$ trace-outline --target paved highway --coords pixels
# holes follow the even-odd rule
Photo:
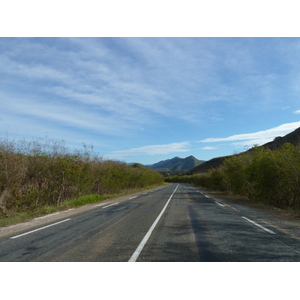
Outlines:
[[[72,210],[30,222],[22,226],[0,229],[0,261],[30,261],[113,262],[121,261],[139,262],[163,261],[183,262],[256,261],[300,261],[300,234],[296,223],[288,223],[274,215],[238,203],[234,203],[220,197],[213,196],[200,189],[196,189],[184,184],[173,184],[147,192],[110,200],[104,203],[90,205],[80,209]]]

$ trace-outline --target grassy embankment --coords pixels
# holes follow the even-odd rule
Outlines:
[[[24,140],[17,142],[0,137],[0,226],[3,226],[27,220],[45,214],[72,207],[76,207],[131,193],[154,186],[163,184],[164,179],[162,175],[139,164],[129,166],[121,162],[102,159],[99,155],[94,154],[93,147],[84,145],[82,150],[75,150],[71,152],[65,145],[63,141],[58,142],[45,140],[29,141]]]
[[[233,195],[245,196],[253,200],[275,207],[300,212],[300,146],[295,146],[286,142],[281,148],[273,151],[262,147],[255,147],[254,151],[249,152],[227,158],[222,166],[218,168],[212,169],[205,173],[186,176],[175,176],[166,178],[166,182],[177,182],[188,183],[220,191],[227,192]]]

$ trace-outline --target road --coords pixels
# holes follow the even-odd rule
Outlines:
[[[203,190],[193,188],[184,184],[172,184],[146,192],[111,200],[104,203],[90,205],[83,209],[74,210],[58,214],[53,218],[40,218],[39,223],[33,221],[23,226],[15,226],[13,231],[9,228],[2,228],[0,232],[0,261],[43,261],[98,262],[216,262],[228,261],[235,262],[260,261],[300,261],[300,236],[297,223],[290,224],[275,215],[240,204],[231,202],[226,199],[210,195]]]

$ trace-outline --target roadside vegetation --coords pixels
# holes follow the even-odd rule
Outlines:
[[[227,158],[220,167],[208,170],[207,172],[193,175],[173,176],[165,178],[167,182],[176,182],[187,183],[229,193],[235,195],[245,196],[250,199],[283,209],[290,209],[296,211],[300,211],[300,146],[295,146],[286,142],[282,147],[276,150],[267,149],[263,147],[254,147],[253,151]]]
[[[25,220],[33,216],[50,213],[55,211],[99,201],[161,184],[164,182],[164,177],[159,173],[149,169],[139,164],[129,165],[122,162],[102,159],[102,157],[94,153],[92,146],[83,145],[83,149],[70,151],[62,141],[37,140],[33,141],[11,141],[7,138],[0,138],[0,226]]]

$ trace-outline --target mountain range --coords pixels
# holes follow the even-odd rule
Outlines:
[[[193,156],[189,156],[185,158],[180,158],[176,156],[174,158],[161,161],[157,163],[150,165],[146,165],[146,167],[150,168],[150,169],[162,172],[183,172],[189,170],[205,162],[203,160],[199,160]]]
[[[153,170],[164,172],[183,172],[188,175],[205,172],[210,169],[219,167],[223,163],[225,159],[236,155],[240,155],[244,153],[253,151],[253,148],[241,153],[220,157],[213,158],[207,161],[199,160],[192,155],[185,158],[180,158],[177,156],[171,159],[164,160],[151,165],[144,165]],[[299,128],[288,134],[282,137],[277,137],[271,142],[269,142],[261,146],[269,149],[274,150],[281,147],[285,143],[290,143],[294,145],[300,145],[300,126]]]

